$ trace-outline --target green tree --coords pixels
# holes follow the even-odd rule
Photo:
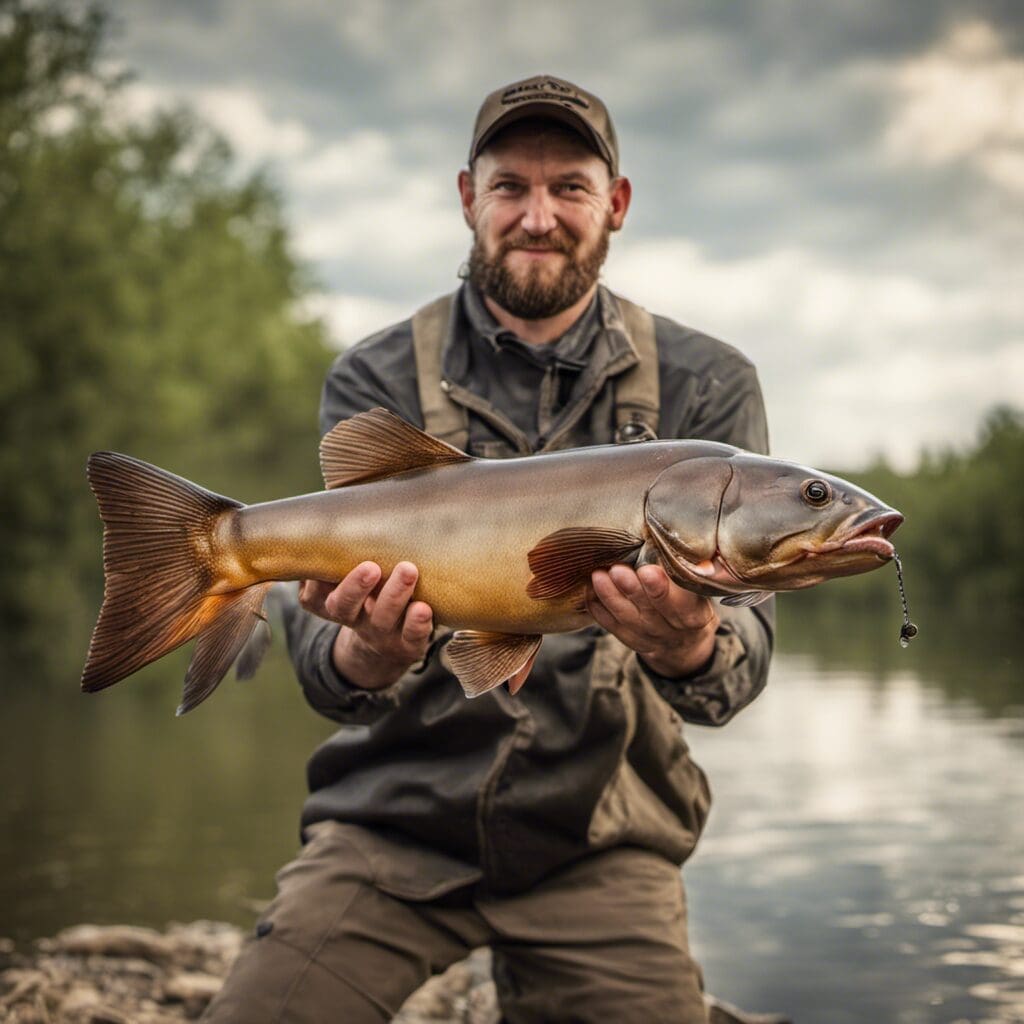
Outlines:
[[[0,642],[5,660],[28,664],[56,654],[62,664],[81,660],[101,590],[100,528],[83,470],[89,451],[106,448],[130,452],[248,502],[317,487],[315,410],[320,384],[331,355],[320,323],[299,313],[311,283],[291,254],[279,197],[263,174],[240,175],[226,142],[185,109],[133,121],[113,113],[120,83],[97,70],[105,23],[101,12],[0,0],[0,420],[4,431],[0,476],[4,482],[7,549],[0,581]]]

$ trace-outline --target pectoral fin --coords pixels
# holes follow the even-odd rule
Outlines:
[[[468,697],[476,697],[509,680],[514,680],[516,692],[523,684],[542,641],[542,635],[524,635],[465,630],[455,633],[445,650],[454,671]]]
[[[528,562],[533,575],[527,587],[527,595],[536,599],[554,598],[570,592],[580,584],[586,582],[594,570],[607,567],[617,562],[626,562],[644,544],[643,539],[624,531],[596,527],[592,528],[569,528],[557,531],[543,538],[528,554]]]
[[[752,607],[760,604],[768,600],[772,595],[772,591],[753,591],[728,596],[721,599],[721,603],[724,605],[740,607]]]
[[[376,408],[339,422],[322,438],[320,446],[320,461],[326,488],[330,489],[379,479],[416,469],[423,469],[472,460],[468,454],[424,432],[384,408]]]

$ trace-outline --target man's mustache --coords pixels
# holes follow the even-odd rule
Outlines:
[[[523,250],[539,252],[556,252],[571,255],[575,250],[575,245],[567,238],[559,234],[549,234],[540,238],[526,234],[521,234],[505,240],[501,245],[499,257],[503,257],[508,253],[514,250]]]

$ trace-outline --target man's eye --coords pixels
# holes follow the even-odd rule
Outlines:
[[[494,189],[496,191],[513,192],[518,191],[519,187],[518,183],[510,181],[503,181],[495,184]]]

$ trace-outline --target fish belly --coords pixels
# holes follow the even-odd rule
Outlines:
[[[481,462],[405,474],[395,478],[239,509],[224,544],[237,568],[237,582],[309,578],[338,581],[364,560],[376,562],[388,576],[399,561],[413,561],[420,573],[414,597],[431,605],[437,621],[451,627],[518,633],[562,632],[580,628],[592,621],[582,606],[583,587],[554,599],[536,600],[525,593],[532,575],[527,554],[542,538],[563,528],[597,526],[642,531],[642,488],[637,481],[564,478],[566,474],[523,473],[523,462],[544,462],[540,459],[506,464]]]

